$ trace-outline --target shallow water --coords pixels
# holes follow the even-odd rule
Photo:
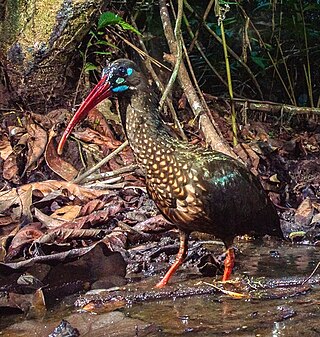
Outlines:
[[[126,315],[147,322],[153,322],[163,330],[154,336],[257,336],[320,336],[320,285],[313,285],[307,293],[280,299],[232,299],[224,295],[214,296],[210,295],[149,303],[145,303],[140,306],[135,305],[126,310]],[[277,246],[272,242],[261,246],[252,243],[240,244],[240,252],[237,259],[237,266],[234,276],[240,276],[247,275],[254,278],[265,277],[277,280],[289,277],[294,281],[295,277],[308,276],[320,260],[320,248],[309,246],[293,246],[288,244]],[[171,281],[178,282],[179,274]]]
[[[66,305],[61,303],[43,317],[34,319],[21,316],[1,317],[1,336],[47,336],[59,323],[61,319],[67,319],[74,327],[78,328],[82,336],[117,336],[121,337],[132,336],[241,336],[308,336],[320,336],[320,286],[319,283],[310,286],[308,291],[297,294],[293,291],[286,293],[286,297],[274,299],[234,299],[218,292],[212,295],[194,296],[135,304],[110,312],[106,312],[95,315],[88,313],[77,313],[73,306],[66,311]],[[238,243],[239,251],[237,255],[237,264],[233,276],[243,278],[245,274],[255,280],[263,276],[277,281],[289,277],[294,281],[296,277],[308,277],[320,260],[320,247],[301,246],[271,242],[265,243]],[[201,280],[211,282],[212,278],[204,278],[194,274],[189,270],[183,268],[171,279],[169,287],[182,287],[186,285],[195,284]],[[159,276],[131,285],[137,291],[145,289],[147,284],[149,288],[159,280]],[[220,246],[213,250],[220,250]]]

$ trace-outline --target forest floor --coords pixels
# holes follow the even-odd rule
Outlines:
[[[117,116],[110,112],[109,104],[103,104],[91,112],[87,120],[73,132],[73,137],[69,139],[62,157],[56,151],[58,141],[71,114],[66,110],[55,110],[43,115],[27,112],[8,111],[2,114],[0,128],[0,292],[0,315],[19,314],[38,316],[55,304],[58,298],[89,290],[119,287],[141,280],[153,279],[164,272],[178,251],[178,237],[176,229],[161,216],[146,192],[142,172],[136,167],[132,151],[127,147],[103,166],[98,173],[94,173],[80,181],[76,178],[118,147],[124,140]],[[239,144],[234,150],[260,179],[278,210],[284,235],[293,246],[316,247],[320,244],[320,126],[313,118],[299,117],[283,122],[276,116],[265,116],[253,117],[253,113],[246,124],[239,124]],[[223,246],[211,237],[194,234],[185,268],[198,275],[211,276],[221,273]],[[227,141],[231,141],[230,127],[227,117],[214,115]],[[187,135],[193,143],[203,143],[203,140],[185,119],[184,124]],[[272,240],[267,238],[264,243],[272,254],[278,255]],[[253,241],[249,238],[241,238],[235,244],[249,246]],[[109,310],[113,310],[124,303],[120,300],[114,302]]]

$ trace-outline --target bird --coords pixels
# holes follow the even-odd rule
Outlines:
[[[223,241],[226,251],[222,281],[226,282],[230,279],[235,260],[233,241],[236,236],[247,234],[268,235],[283,238],[278,215],[275,207],[262,187],[258,178],[239,161],[223,153],[192,144],[173,136],[161,118],[158,103],[157,95],[136,63],[128,59],[118,59],[103,69],[100,80],[80,106],[67,126],[58,146],[58,154],[62,153],[65,142],[75,125],[87,115],[91,109],[104,99],[117,94],[119,105],[119,113],[124,132],[133,151],[137,162],[144,171],[147,191],[164,217],[178,228],[180,240],[179,250],[175,260],[168,271],[155,287],[160,288],[164,287],[187,256],[189,234],[194,231],[211,234]]]

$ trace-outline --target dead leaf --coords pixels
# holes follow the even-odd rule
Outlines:
[[[32,221],[32,216],[30,208],[32,203],[32,190],[30,186],[23,190],[17,189],[13,189],[8,191],[4,191],[0,192],[0,212],[3,212],[11,208],[12,208],[12,212],[13,216],[11,216],[13,220],[19,219],[21,221],[25,223]]]
[[[12,182],[17,183],[19,182],[18,172],[18,168],[16,159],[16,155],[15,153],[11,153],[5,161],[3,167],[3,178]]]
[[[86,119],[87,119],[92,126],[93,124],[93,129],[110,140],[117,148],[121,143],[115,137],[108,124],[103,114],[97,108],[93,108],[89,113]]]
[[[35,240],[43,235],[43,233],[40,229],[42,224],[38,223],[34,223],[29,225],[28,225],[19,230],[13,238],[9,247],[7,253],[5,260],[8,261],[12,260],[15,256],[19,255],[22,250],[23,249],[29,244],[33,242]]]
[[[21,225],[19,226],[23,226],[26,224],[30,223],[32,220],[31,208],[32,202],[32,188],[30,187],[24,191],[20,191],[18,188],[18,194],[20,199],[21,211],[21,220],[20,218]]]
[[[63,228],[56,229],[42,236],[33,242],[42,244],[49,243],[62,243],[76,239],[77,240],[99,240],[105,236],[105,231],[100,229],[75,229]]]
[[[119,203],[116,203],[118,204],[109,207],[105,210],[98,211],[88,215],[75,219],[74,221],[66,222],[63,225],[64,228],[91,228],[97,225],[97,224],[106,223],[109,219],[113,217],[119,212],[123,210],[123,204]]]
[[[41,222],[46,228],[51,229],[57,228],[61,226],[66,222],[61,220],[55,219],[45,214],[38,209],[36,207],[34,210],[34,214],[35,218]]]
[[[47,134],[45,130],[38,125],[33,123],[29,124],[29,122],[26,127],[27,128],[28,136],[28,140],[27,144],[28,148],[27,161],[25,168],[22,174],[22,177],[32,165],[37,162],[43,153],[45,149],[47,142]]]
[[[0,307],[3,311],[4,308],[9,309],[13,313],[15,309],[17,314],[23,312],[27,313],[31,305],[33,295],[31,294],[19,294],[11,292],[7,294],[5,295],[7,296],[0,296]]]
[[[274,183],[280,183],[280,179],[279,181],[277,174],[272,174],[274,175],[270,176],[269,180]]]
[[[64,179],[68,181],[70,181],[74,179],[78,174],[78,170],[72,165],[66,161],[62,159],[62,157],[57,154],[56,148],[54,144],[54,138],[57,134],[52,130],[50,130],[48,143],[46,149],[45,154],[45,158],[46,162],[50,169]]]
[[[102,195],[106,195],[110,194],[110,190],[97,190],[84,187],[74,184],[70,182],[51,180],[47,180],[47,181],[32,183],[21,186],[19,189],[25,191],[31,187],[34,195],[41,197],[43,197],[49,194],[54,191],[61,190],[61,191],[65,190],[70,194],[68,195],[73,195],[85,202],[89,200],[94,199]]]
[[[30,114],[33,120],[42,126],[44,129],[49,130],[51,129],[59,123],[62,123],[66,117],[66,116],[70,115],[70,112],[66,109],[57,109],[51,111],[45,115],[41,114],[37,114],[32,112]]]
[[[9,275],[13,273],[22,268],[26,268],[34,266],[35,264],[44,263],[62,262],[67,261],[74,260],[86,254],[90,251],[96,247],[96,245],[100,245],[104,241],[99,241],[88,247],[78,248],[73,249],[66,251],[57,253],[53,253],[49,255],[41,255],[33,257],[29,259],[16,262],[10,262],[4,263],[0,262],[0,273],[2,274]],[[115,236],[119,239],[114,239],[115,243],[118,241],[119,245],[118,247],[121,248],[125,245],[122,243],[127,241],[124,233],[117,232]],[[106,243],[112,241],[112,235],[106,239]],[[116,244],[112,247],[116,248]],[[120,239],[120,234],[122,236]]]
[[[87,128],[83,131],[74,131],[73,133],[76,137],[82,141],[90,143],[93,143],[97,145],[101,148],[104,153],[108,150],[117,148],[122,144],[121,142],[116,140],[114,141],[108,137],[104,136],[98,132],[93,130],[89,128]]]
[[[45,298],[43,292],[44,291],[40,288],[41,289],[37,289],[32,299],[32,306],[31,306],[29,315],[32,314],[32,316],[37,317],[43,317],[45,314],[47,309],[46,308]]]
[[[7,210],[11,207],[17,206],[16,207],[22,206],[21,205],[21,204],[19,196],[16,189],[15,188],[10,190],[4,191],[0,191],[0,212],[3,212]]]
[[[312,218],[313,217],[314,209],[312,205],[312,203],[309,197],[303,200],[303,201],[299,206],[295,214],[295,222],[299,225],[303,227],[305,227],[309,225]]]
[[[242,143],[240,144],[239,144],[234,148],[234,152],[242,159],[242,161],[248,164],[252,172],[256,175],[258,175],[258,167],[260,159],[258,155],[252,149],[249,144]]]
[[[52,216],[50,217],[60,220],[73,221],[79,215],[81,210],[81,206],[75,205],[68,205],[58,209],[50,215]]]
[[[99,199],[95,199],[88,202],[88,203],[83,206],[82,206],[81,210],[80,215],[83,216],[93,213],[95,211],[97,211],[103,209],[105,204],[106,203]]]
[[[117,229],[117,227],[113,232],[105,236],[106,237],[102,240],[100,241],[103,242],[109,249],[109,250],[114,252],[116,251],[120,251],[126,247],[127,239],[127,237],[125,233],[119,228],[118,232]]]
[[[1,140],[0,138],[0,157],[4,160],[6,160],[13,151],[11,144],[7,137],[4,136]]]
[[[0,214],[0,227],[9,225],[10,224],[14,221],[13,220],[11,216],[7,216]]]

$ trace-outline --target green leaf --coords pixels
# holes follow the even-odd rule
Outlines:
[[[264,70],[267,67],[267,63],[265,58],[257,56],[252,53],[251,56],[252,61],[256,64],[261,68]]]
[[[110,12],[105,12],[101,14],[101,15],[98,22],[98,30],[104,28],[109,25],[113,25],[118,23],[123,20],[121,17],[114,13]]]
[[[84,71],[87,72],[92,71],[97,69],[97,66],[92,63],[88,62],[84,65]]]
[[[98,30],[100,30],[104,28],[109,25],[112,25],[119,24],[123,29],[132,31],[133,32],[139,35],[141,35],[141,33],[131,25],[123,20],[121,17],[114,13],[110,12],[106,12],[102,13],[98,21]]]
[[[119,22],[120,25],[123,29],[131,31],[137,34],[137,35],[141,35],[141,33],[131,25],[125,22],[126,21],[123,21]]]
[[[112,43],[102,40],[97,41],[95,44],[98,45],[102,45],[114,48],[115,49],[119,49],[117,46]]]
[[[111,52],[97,51],[92,52],[95,54],[104,55],[110,55],[111,53]]]

